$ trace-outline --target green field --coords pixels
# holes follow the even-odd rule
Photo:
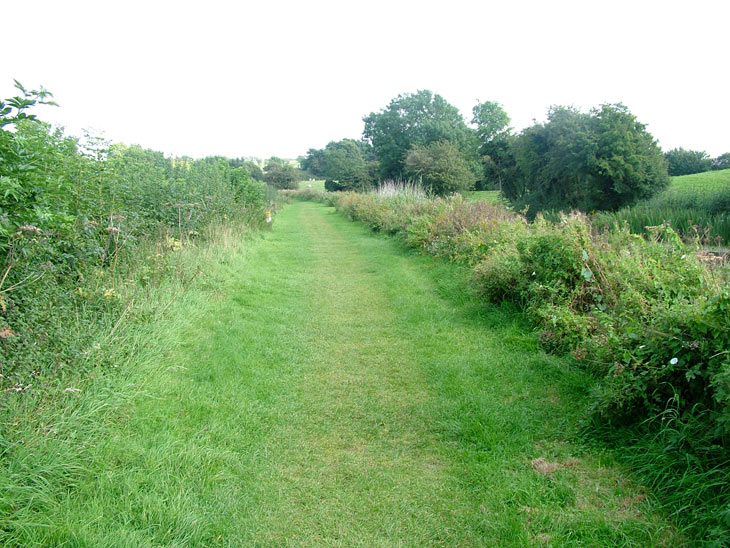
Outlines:
[[[720,213],[727,212],[730,208],[730,169],[725,170],[713,171],[690,175],[673,177],[669,188],[646,203],[651,206],[660,208],[665,207],[690,208],[704,210],[710,213]]]
[[[688,193],[697,194],[710,193],[720,191],[726,191],[730,186],[730,169],[724,169],[726,170],[710,171],[696,174],[673,177],[671,185],[666,193]]]
[[[324,186],[325,180],[316,180],[312,181],[299,181],[299,189],[309,189],[323,191],[325,190]]]
[[[475,201],[482,200],[491,203],[495,204],[499,202],[499,191],[495,190],[489,191],[470,191],[464,192],[464,196],[467,201]]]
[[[651,199],[613,213],[603,213],[595,216],[594,223],[599,228],[604,228],[616,223],[620,224],[627,223],[633,233],[644,233],[647,226],[655,226],[667,222],[685,238],[698,240],[700,244],[727,246],[730,241],[730,169],[683,176],[673,177],[669,188]]]

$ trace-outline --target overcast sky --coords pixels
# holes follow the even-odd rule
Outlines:
[[[102,130],[108,139],[180,155],[270,156],[295,157],[336,139],[361,137],[363,116],[383,108],[396,95],[428,88],[458,107],[468,122],[476,100],[501,102],[518,130],[544,118],[549,105],[572,105],[586,109],[604,102],[622,102],[645,124],[665,150],[681,146],[717,155],[730,150],[730,40],[728,36],[730,4],[727,0],[498,1],[299,1],[259,0],[255,2],[208,1],[82,2],[41,0],[3,15],[0,97],[13,96],[12,78],[31,88],[42,85],[53,92],[61,108],[43,110],[42,119],[64,125],[71,135],[81,135],[81,127]]]

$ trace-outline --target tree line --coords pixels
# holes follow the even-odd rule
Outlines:
[[[324,178],[327,190],[366,190],[383,180],[409,180],[417,182],[434,194],[441,195],[473,189],[498,189],[513,206],[530,214],[549,209],[615,210],[651,196],[668,186],[677,151],[663,152],[646,127],[622,104],[603,104],[586,112],[567,106],[553,106],[548,110],[547,121],[533,125],[519,132],[510,127],[510,117],[498,102],[478,102],[473,108],[469,125],[458,109],[439,95],[427,90],[420,91],[399,95],[378,112],[372,112],[363,118],[364,128],[361,140],[346,139],[330,142],[324,149],[312,149],[300,160],[302,169],[316,177]],[[711,160],[702,152],[705,166],[721,169],[730,161],[730,153]]]
[[[668,164],[668,171],[671,176],[678,176],[699,173],[714,170],[730,169],[730,152],[725,153],[720,155],[715,158],[710,157],[705,151],[690,150],[680,147],[667,151],[665,154]]]

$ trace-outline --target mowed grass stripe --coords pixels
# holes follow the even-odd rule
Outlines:
[[[463,291],[453,266],[404,252],[393,240],[373,236],[323,206],[295,202],[278,215],[274,231],[244,254],[221,257],[209,274],[212,291],[186,302],[190,324],[170,337],[169,366],[139,372],[140,394],[120,416],[118,426],[97,449],[94,477],[78,486],[50,519],[38,545],[95,546],[650,546],[679,544],[671,528],[652,512],[647,496],[629,483],[607,458],[588,454],[572,440],[589,380],[562,361],[542,354],[516,313],[485,307]]]

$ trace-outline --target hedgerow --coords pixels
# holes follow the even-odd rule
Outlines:
[[[47,90],[27,90],[17,83],[20,95],[0,103],[0,390],[20,393],[38,385],[44,379],[78,373],[82,363],[100,364],[83,358],[93,354],[93,334],[103,327],[113,330],[122,315],[135,313],[124,297],[126,286],[154,287],[163,277],[176,274],[175,252],[205,236],[207,226],[223,218],[241,218],[250,225],[264,223],[263,209],[268,199],[266,185],[251,179],[243,169],[232,167],[223,159],[166,158],[162,153],[135,146],[112,144],[90,136],[83,140],[69,137],[28,113],[36,104],[51,103]]]

